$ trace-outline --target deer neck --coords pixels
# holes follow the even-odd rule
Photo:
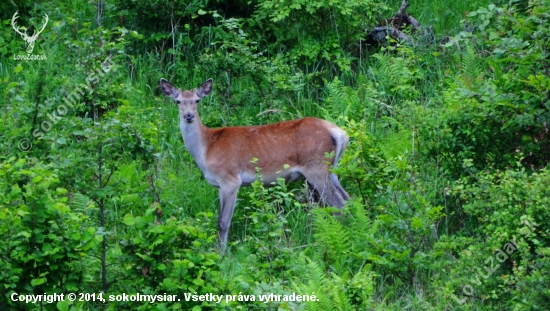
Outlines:
[[[204,172],[205,168],[206,143],[209,129],[203,125],[197,113],[195,120],[191,123],[189,123],[180,118],[180,128],[184,142],[186,148],[196,162],[200,169]]]

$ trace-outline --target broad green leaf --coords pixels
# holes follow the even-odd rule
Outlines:
[[[123,223],[128,226],[133,226],[135,223],[135,218],[134,216],[130,214],[126,214],[123,219]]]
[[[38,279],[32,279],[31,281],[31,285],[33,286],[37,286],[42,284],[45,283],[46,278],[40,278]]]

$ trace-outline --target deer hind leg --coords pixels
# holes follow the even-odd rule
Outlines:
[[[342,154],[347,147],[349,142],[349,138],[345,132],[338,128],[333,130],[331,137],[333,144],[335,148],[335,156],[333,164],[333,168],[336,168],[342,156]],[[350,197],[341,185],[336,174],[331,173],[331,180],[334,186],[339,193],[342,198],[346,201],[350,199]]]
[[[331,180],[333,184],[336,189],[340,194],[343,199],[343,200],[347,201],[351,198],[350,197],[343,187],[341,185],[336,174],[332,173],[331,174]]]
[[[322,199],[327,205],[336,207],[340,208],[344,206],[345,202],[349,197],[345,191],[341,186],[338,181],[337,177],[333,174],[326,171],[322,173],[316,173],[312,172],[308,173],[303,173],[308,183],[318,192]]]

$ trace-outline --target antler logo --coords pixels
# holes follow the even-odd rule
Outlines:
[[[19,16],[18,17],[18,12],[17,10],[13,16],[11,24],[16,32],[21,35],[25,42],[27,47],[26,51],[29,55],[30,54],[32,53],[34,48],[35,42],[39,35],[45,28],[49,20],[49,18],[47,14],[44,15],[45,21],[41,29],[37,32],[36,30],[34,31],[32,36],[28,36],[26,33],[27,29],[26,27],[20,27],[16,25],[16,21]],[[20,29],[24,29],[24,32],[21,32]]]

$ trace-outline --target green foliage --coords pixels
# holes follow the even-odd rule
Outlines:
[[[322,61],[329,66],[336,66],[335,70],[346,71],[351,70],[351,62],[360,42],[366,35],[363,29],[366,25],[373,25],[377,17],[386,11],[387,7],[382,3],[370,0],[343,1],[339,0],[295,1],[259,1],[252,19],[256,23],[270,31],[269,35],[276,45],[285,45],[289,47],[288,56],[313,67]]]
[[[4,268],[0,273],[0,304],[18,309],[22,306],[8,298],[12,293],[41,295],[46,292],[60,294],[68,291],[73,292],[83,291],[86,287],[85,272],[83,268],[93,260],[87,253],[91,250],[96,249],[103,238],[84,211],[76,212],[69,207],[66,189],[59,187],[60,183],[50,166],[13,158],[3,159],[0,165],[0,238],[4,242],[0,244],[0,262]],[[30,310],[30,306],[24,308]]]
[[[462,285],[471,284],[472,275],[482,275],[483,286],[473,285],[475,289],[471,302],[477,305],[482,303],[492,310],[500,309],[499,302],[503,299],[510,302],[510,310],[519,310],[527,308],[531,310],[544,310],[550,301],[550,293],[546,287],[550,280],[546,272],[550,267],[550,255],[548,245],[550,241],[550,228],[547,224],[548,206],[550,199],[550,172],[546,169],[530,174],[521,168],[516,170],[490,172],[482,172],[476,175],[476,185],[464,179],[454,187],[454,191],[464,203],[464,210],[479,222],[479,243],[473,244],[460,252],[461,261],[457,261],[456,272]],[[496,258],[492,266],[485,260],[491,256]],[[459,290],[458,297],[462,298],[466,295]],[[498,272],[498,275],[487,277],[493,272]],[[477,297],[484,297],[485,302],[479,301]],[[487,266],[489,271],[482,270],[482,266]],[[504,250],[499,254],[498,249]]]
[[[345,129],[350,138],[350,142],[349,146],[341,159],[339,166],[334,170],[347,184],[346,190],[361,196],[363,204],[367,204],[369,198],[373,196],[378,190],[383,188],[386,181],[385,176],[385,163],[384,158],[379,149],[376,142],[367,130],[367,126],[365,122],[356,122],[353,120],[346,120],[346,124]]]
[[[484,171],[475,175],[476,184],[464,177],[451,190],[464,204],[464,211],[476,220],[479,229],[470,237],[455,237],[443,236],[434,247],[437,260],[441,262],[441,273],[452,277],[437,277],[434,287],[442,289],[436,296],[456,308],[467,310],[482,308],[486,310],[502,310],[502,300],[507,301],[506,310],[545,310],[549,300],[547,271],[549,263],[548,240],[548,227],[544,220],[548,212],[548,192],[549,174],[547,168],[531,175],[517,163],[516,168],[503,171]]]
[[[384,155],[397,156],[408,150],[414,151],[415,146],[411,146],[410,137],[414,135],[411,128],[420,120],[425,113],[423,108],[417,106],[416,100],[407,100],[414,97],[408,95],[420,96],[417,91],[408,92],[415,88],[414,84],[418,82],[413,75],[402,75],[398,69],[395,75],[385,74],[383,69],[374,69],[370,67],[368,75],[360,75],[357,80],[358,84],[356,88],[345,86],[339,78],[327,83],[325,87],[326,96],[323,103],[319,108],[324,114],[324,118],[344,127],[351,138],[351,148],[357,148],[353,145],[363,146],[362,156],[358,157],[356,153],[349,157],[354,163],[356,159],[367,159]],[[386,61],[399,63],[399,67],[405,64],[400,58],[385,54],[374,54],[373,57],[382,59]],[[390,81],[395,86],[389,94],[384,91]],[[407,66],[402,68],[409,73],[407,65],[413,67],[414,61],[406,60]]]
[[[520,153],[525,155],[523,163],[535,168],[544,167],[549,161],[550,140],[548,134],[548,120],[550,116],[548,106],[548,91],[550,84],[548,73],[548,59],[546,49],[546,35],[550,30],[545,20],[550,7],[547,1],[532,1],[525,15],[518,14],[518,8],[513,5],[503,8],[492,5],[469,13],[468,18],[464,23],[473,29],[469,31],[463,31],[446,46],[457,46],[456,56],[460,57],[462,68],[444,95],[446,110],[440,125],[429,124],[426,136],[430,154],[440,154],[444,157],[446,166],[455,176],[465,173],[461,166],[466,159],[472,159],[472,170],[480,170],[490,166],[501,169],[512,164],[516,155]],[[432,129],[437,125],[437,135]]]
[[[419,94],[418,85],[420,81],[424,80],[424,70],[419,64],[418,58],[415,54],[414,50],[406,46],[396,45],[396,54],[384,53],[376,53],[371,56],[376,60],[369,70],[369,77],[374,83],[374,88],[378,90],[380,99],[391,106],[400,105],[407,100],[418,98]]]
[[[121,285],[122,292],[131,293],[137,292],[147,294],[169,293],[178,296],[181,301],[152,304],[145,302],[122,302],[110,305],[112,309],[129,308],[143,310],[156,310],[160,308],[173,310],[190,309],[197,306],[207,309],[216,309],[216,304],[211,302],[189,301],[184,300],[185,294],[205,294],[210,293],[223,294],[219,291],[225,285],[219,271],[219,263],[220,257],[217,249],[212,249],[217,237],[211,222],[212,214],[201,213],[193,219],[178,220],[172,217],[161,223],[156,221],[157,215],[160,211],[159,206],[155,204],[141,216],[125,215],[121,221],[128,227],[125,239],[121,241],[122,247],[123,263],[126,272],[124,277],[133,281]]]
[[[408,162],[406,158],[399,157],[386,162],[383,172],[387,177],[387,183],[375,197],[373,204],[380,231],[384,233],[377,242],[373,252],[373,261],[382,273],[393,276],[388,281],[397,285],[415,285],[419,282],[418,275],[426,275],[422,272],[429,271],[432,267],[429,255],[431,248],[436,241],[439,224],[443,215],[443,206],[435,206],[430,202],[431,194],[428,188],[422,181],[416,178],[419,168]]]
[[[323,209],[314,210],[314,233],[318,246],[313,251],[318,254],[322,254],[325,264],[338,274],[343,276],[346,272],[353,271],[360,271],[365,264],[369,259],[370,248],[375,242],[375,234],[378,229],[377,224],[373,224],[371,220],[366,215],[364,206],[357,201],[354,201],[349,204],[349,215],[338,217],[334,217],[332,213],[335,210]]]
[[[363,103],[359,93],[349,87],[344,86],[339,78],[335,77],[333,81],[326,83],[326,87],[325,89],[327,94],[323,105],[320,109],[324,114],[326,119],[332,119],[333,122],[342,123],[343,118],[347,118],[353,120],[360,120],[367,117],[368,110]]]
[[[202,18],[206,12],[203,10],[209,1],[205,0],[183,1],[164,1],[118,0],[113,3],[117,10],[109,10],[110,16],[121,27],[126,26],[146,34],[144,42],[163,47],[166,40],[170,40],[170,29],[178,26],[183,27],[184,32],[178,35],[178,42],[185,44],[191,44],[190,33],[194,28],[201,24]],[[176,53],[175,48],[168,51],[162,51],[172,54]]]
[[[236,18],[224,19],[214,11],[213,16],[219,20],[217,25],[213,27],[208,27],[209,36],[212,41],[209,47],[204,52],[193,69],[205,77],[217,76],[221,79],[215,84],[215,88],[228,104],[237,106],[250,105],[257,105],[262,106],[266,109],[273,108],[281,108],[282,102],[278,98],[301,88],[304,75],[299,69],[293,68],[280,54],[273,57],[266,57],[265,51],[261,51],[258,42],[252,41],[244,26],[245,20]],[[235,92],[235,89],[242,89],[244,84],[244,92]],[[235,78],[240,78],[237,83]]]
[[[286,216],[290,211],[295,210],[300,211],[303,207],[295,198],[295,192],[287,189],[284,179],[280,178],[270,187],[265,187],[261,181],[261,173],[258,168],[257,174],[258,178],[252,185],[252,191],[249,192],[249,205],[244,207],[245,215],[242,220],[245,224],[246,230],[244,240],[247,252],[250,252],[255,267],[261,267],[264,272],[260,274],[256,272],[256,279],[259,281],[271,281],[279,279],[286,279],[287,270],[291,265],[292,261],[290,245],[292,245],[292,233],[288,226]]]
[[[304,277],[304,282],[298,287],[298,291],[307,293],[314,292],[318,300],[313,302],[304,303],[304,310],[366,310],[372,307],[371,298],[374,291],[374,287],[373,274],[369,266],[363,266],[356,274],[345,273],[341,276],[334,272],[327,273],[314,261],[308,259],[307,272]]]

